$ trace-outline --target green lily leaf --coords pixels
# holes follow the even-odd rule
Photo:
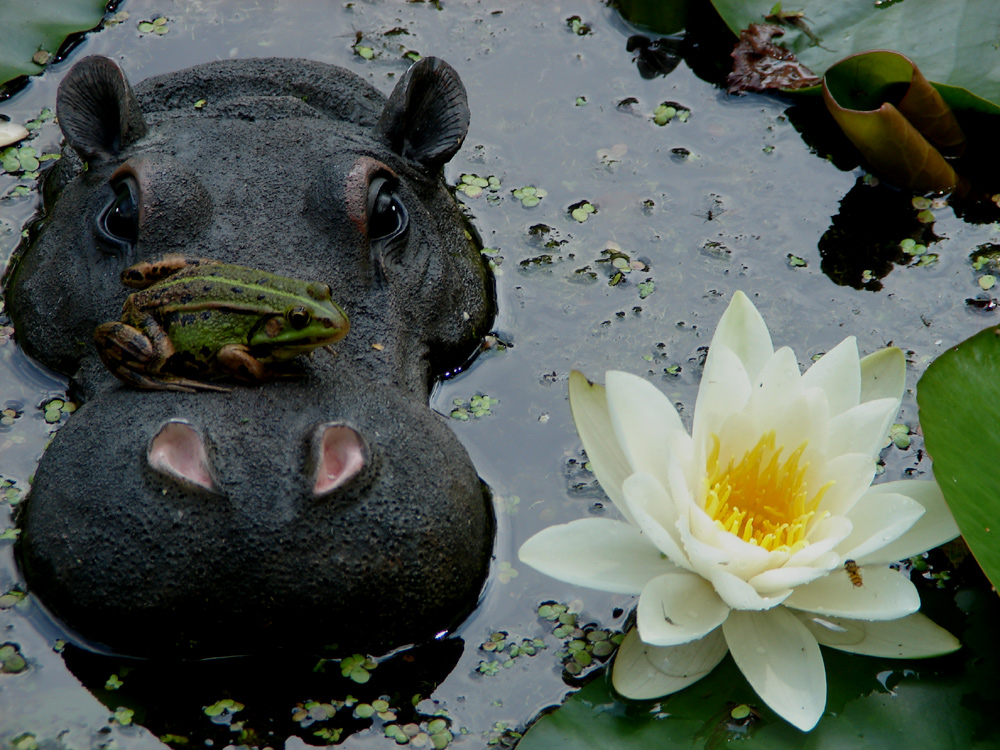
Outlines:
[[[55,56],[66,37],[72,34],[92,29],[100,24],[104,15],[107,0],[32,0],[28,2],[0,2],[0,85],[22,75],[33,75],[43,72],[47,62]]]
[[[712,0],[713,5],[735,35],[753,23],[761,23],[769,16],[789,19],[782,24],[785,33],[780,42],[797,56],[797,60],[817,75],[822,75],[839,60],[853,53],[892,48],[914,61],[953,109],[969,109],[1000,115],[1000,50],[995,46],[997,11],[995,0],[906,0],[881,7],[871,2],[830,2],[826,0],[787,0],[785,12],[775,13],[775,0]]]
[[[661,34],[674,34],[682,31],[686,28],[691,6],[694,0],[615,0],[614,5],[626,20],[634,25],[646,28]]]
[[[1000,495],[998,491],[997,458],[1000,453],[1000,380],[996,377],[1000,369],[1000,329],[989,327],[942,355],[930,365],[918,384],[918,407],[927,449],[933,459],[933,470],[946,500],[971,551],[994,586],[1000,586]]]
[[[758,699],[730,657],[692,686],[658,701],[626,702],[616,696],[606,677],[602,675],[567,700],[563,706],[537,720],[518,745],[518,750],[550,750],[557,747],[578,750],[715,750],[732,745],[743,750],[880,750],[884,748],[934,748],[938,750],[984,750],[1000,740],[1000,730],[981,709],[977,693],[995,684],[995,670],[1000,664],[1000,656],[991,619],[1000,615],[1000,599],[982,590],[970,604],[969,626],[963,637],[966,647],[952,656],[922,661],[882,659],[823,649],[828,681],[827,711],[814,730],[805,734],[779,718]]]
[[[828,68],[823,80],[823,95],[828,110],[843,131],[880,176],[901,187],[921,191],[949,191],[956,185],[956,173],[941,154],[959,155],[964,148],[965,137],[949,107],[911,61],[896,52],[880,50],[852,55]]]

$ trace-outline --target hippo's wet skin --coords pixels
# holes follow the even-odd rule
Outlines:
[[[240,654],[288,643],[332,644],[374,652],[428,637],[457,623],[476,603],[493,536],[488,501],[475,472],[447,424],[424,406],[389,388],[360,400],[365,385],[341,374],[335,387],[321,376],[222,394],[180,394],[122,389],[93,398],[67,423],[43,458],[22,525],[21,560],[32,591],[78,631],[123,653]]]
[[[441,177],[441,167],[460,147],[469,122],[464,90],[451,66],[430,58],[411,67],[387,101],[378,91],[346,70],[302,60],[252,60],[215,63],[144,81],[134,93],[114,62],[90,57],[70,71],[59,90],[58,117],[68,144],[45,185],[44,215],[5,286],[19,342],[40,361],[69,375],[86,403],[59,432],[37,469],[32,492],[20,511],[19,557],[31,592],[82,638],[131,655],[213,656],[247,652],[291,641],[308,648],[331,643],[376,653],[424,639],[456,624],[475,604],[487,572],[493,536],[492,511],[469,459],[442,419],[425,406],[434,373],[467,357],[492,321],[491,282]],[[328,285],[350,319],[350,335],[302,364],[301,377],[217,393],[142,391],[120,384],[97,359],[94,328],[119,317],[128,291],[119,280],[123,268],[172,253],[207,258]]]

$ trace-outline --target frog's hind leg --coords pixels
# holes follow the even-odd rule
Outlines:
[[[184,392],[195,392],[200,390],[228,392],[230,389],[185,378],[161,374],[157,371],[163,360],[157,354],[152,341],[138,329],[117,321],[113,321],[97,326],[94,334],[96,349],[102,361],[111,373],[126,383],[142,389],[161,390],[174,390]]]

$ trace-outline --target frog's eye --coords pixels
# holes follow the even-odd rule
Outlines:
[[[137,241],[139,228],[139,211],[138,184],[130,177],[125,177],[112,184],[116,194],[99,216],[97,220],[97,229],[102,238],[118,246],[129,247]]]
[[[312,321],[312,316],[306,308],[302,307],[293,307],[288,310],[285,316],[288,321],[295,330],[302,330]]]
[[[394,181],[384,177],[377,177],[371,180],[369,187],[367,209],[369,241],[373,242],[378,241],[382,242],[395,240],[404,235],[408,228],[408,216],[404,206],[396,194]]]

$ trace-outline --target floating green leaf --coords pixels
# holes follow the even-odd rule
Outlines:
[[[827,108],[841,129],[869,162],[878,175],[901,187],[922,191],[948,191],[955,186],[957,179],[954,171],[943,155],[959,155],[964,148],[965,138],[954,116],[940,95],[927,81],[911,60],[895,52],[881,50],[849,56],[829,68],[823,78],[823,94]]]
[[[72,34],[92,29],[100,25],[108,0],[32,0],[28,2],[0,2],[0,85],[22,75],[36,75],[44,70],[44,63],[35,62],[38,51],[50,52],[46,60],[58,51],[66,37]]]
[[[928,452],[932,455],[934,473],[961,531],[973,554],[994,586],[1000,586],[1000,495],[998,491],[997,457],[1000,453],[1000,378],[1000,328],[990,327],[946,352],[933,362],[918,383],[918,400],[920,419]]]

